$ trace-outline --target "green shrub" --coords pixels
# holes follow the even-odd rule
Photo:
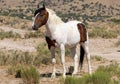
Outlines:
[[[34,59],[37,61],[34,62],[36,66],[36,62],[38,65],[38,63],[47,64],[51,63],[51,57],[50,52],[47,47],[46,44],[42,43],[43,44],[39,44],[36,49],[37,49],[37,54],[36,58]],[[36,59],[40,59],[38,60],[36,60]]]
[[[22,79],[25,84],[39,84],[39,80],[40,76],[38,70],[37,72],[36,68],[32,67],[27,67],[29,68],[23,68],[22,72],[21,70],[21,75]]]
[[[89,75],[85,75],[80,78],[74,77],[72,77],[70,76],[65,79],[66,80],[62,79],[63,83],[62,81],[61,84],[119,84],[120,80],[120,66],[119,68],[118,64],[114,63],[116,64],[111,64],[107,66],[100,66],[93,74]],[[114,78],[115,77],[117,78]]]
[[[117,63],[112,63],[114,64],[110,64],[109,66],[100,66],[97,70],[97,71],[101,71],[109,73],[111,76],[115,76],[116,75],[119,79],[120,77],[120,68]]]
[[[27,52],[15,51],[9,50],[11,51],[6,51],[0,50],[0,65],[14,65],[14,66],[18,64],[31,65],[40,66],[40,64],[47,64],[51,63],[51,57],[50,52],[45,44],[44,43],[39,45],[38,44],[37,51],[38,52],[33,53]]]
[[[21,38],[20,34],[12,32],[13,31],[6,32],[2,30],[0,30],[0,39],[9,38]]]
[[[32,62],[34,55],[32,53],[17,51],[0,51],[0,65],[15,65],[20,64],[31,65],[32,63]]]
[[[39,72],[36,70],[37,69],[31,66],[27,67],[29,66],[19,65],[18,66],[14,66],[7,69],[9,70],[7,72],[11,75],[15,75],[16,78],[22,78],[22,79],[24,83],[25,84],[39,84],[39,81],[40,77]]]
[[[120,24],[120,19],[114,19],[116,18],[112,19],[111,20],[111,21],[117,24]]]
[[[39,30],[35,32],[30,32],[25,34],[25,38],[36,38],[43,37],[45,35],[40,31]]]
[[[95,59],[97,61],[103,61],[105,59],[100,56],[94,55],[96,56],[91,56],[91,59]]]
[[[86,75],[81,78],[71,77],[67,77],[64,82],[64,84],[110,84],[111,81],[110,80],[109,74],[102,71],[98,72],[96,72],[91,75]]]
[[[90,32],[89,30],[89,35],[91,38],[95,38],[99,37],[104,38],[116,38],[118,35],[117,31],[107,30],[106,28],[96,27],[94,28],[92,28]]]

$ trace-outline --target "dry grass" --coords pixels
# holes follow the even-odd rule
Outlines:
[[[39,84],[40,75],[36,68],[32,66],[18,65],[17,66],[9,67],[7,71],[9,73],[7,74],[14,75],[15,75],[16,78],[21,78],[22,79],[24,84]]]
[[[6,32],[2,30],[0,30],[0,38],[1,40],[5,38],[15,38],[13,39],[21,38],[21,35],[17,33],[11,31],[7,32]]]
[[[118,40],[118,42],[114,45],[118,47],[119,45],[120,47],[120,40]]]
[[[105,24],[101,25],[103,24],[99,25],[95,26],[96,25],[90,26],[89,27],[88,31],[89,29],[89,37],[94,38],[98,38],[99,37],[108,39],[106,38],[117,38],[120,34],[120,28],[119,30],[120,25],[118,23],[117,25],[113,23],[112,24],[108,25],[110,24]],[[91,27],[92,27],[92,28],[91,29]]]
[[[102,66],[98,67],[98,69],[91,75],[85,75],[80,78],[74,77],[67,77],[64,81],[62,78],[61,82],[62,80],[61,84],[119,84],[120,80],[120,66],[119,68],[118,64],[114,63],[116,64],[111,64],[106,66]],[[115,77],[117,78],[114,78]]]

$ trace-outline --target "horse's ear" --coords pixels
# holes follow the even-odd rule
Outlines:
[[[45,4],[43,4],[43,8],[45,9]]]

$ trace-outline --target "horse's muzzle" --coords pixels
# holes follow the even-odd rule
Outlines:
[[[38,30],[38,27],[35,25],[33,25],[32,28],[34,30]]]

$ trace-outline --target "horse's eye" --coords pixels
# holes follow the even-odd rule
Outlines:
[[[40,16],[43,16],[43,14],[40,14]]]

